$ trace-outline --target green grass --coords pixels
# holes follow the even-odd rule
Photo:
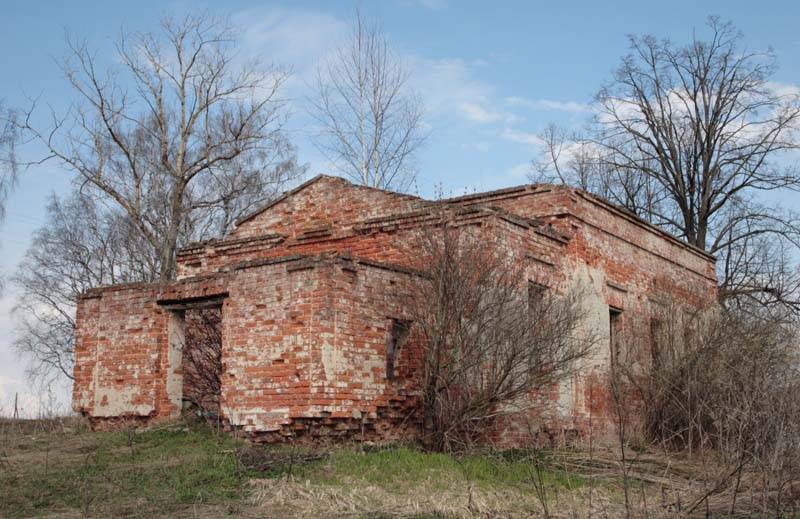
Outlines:
[[[5,455],[0,467],[0,517],[25,517],[57,512],[72,512],[78,515],[142,517],[165,516],[189,506],[215,506],[235,512],[237,503],[241,500],[248,474],[241,469],[234,454],[236,442],[227,436],[218,436],[206,426],[191,426],[129,434],[129,432],[91,433],[80,427],[59,431],[24,434],[6,434],[0,449]]]
[[[362,450],[357,447],[335,450],[328,459],[300,465],[291,471],[294,477],[312,482],[333,485],[348,485],[356,482],[388,488],[406,488],[409,482],[426,482],[434,487],[449,486],[453,480],[469,481],[488,486],[528,485],[533,483],[537,476],[533,456],[540,456],[541,466],[549,466],[540,472],[546,486],[556,486],[571,489],[583,487],[586,483],[583,477],[553,468],[540,454],[532,451],[518,451],[514,453],[498,452],[487,452],[457,456],[447,454],[423,452],[410,447],[400,445],[373,448]],[[287,475],[289,470],[285,465],[281,470],[274,472],[270,476]]]

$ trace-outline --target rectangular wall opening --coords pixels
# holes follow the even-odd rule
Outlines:
[[[226,295],[206,298],[194,298],[159,302],[160,306],[169,312],[169,348],[167,386],[168,394],[176,412],[188,413],[215,421],[220,418],[220,407],[222,364],[222,309]]]
[[[408,338],[410,331],[411,322],[407,320],[395,319],[391,319],[391,325],[389,341],[387,345],[386,364],[386,378],[392,381],[396,376],[396,363],[402,348]]]
[[[622,316],[623,312],[621,309],[609,306],[609,342],[611,367],[613,371],[618,365],[620,358],[622,327]]]
[[[182,388],[183,394],[182,398],[184,410],[214,420],[219,419],[220,405],[222,362],[222,307],[190,308],[185,311],[185,340],[182,352],[183,381]]]

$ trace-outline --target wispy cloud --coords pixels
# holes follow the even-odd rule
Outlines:
[[[441,10],[447,7],[447,0],[407,0],[405,3],[407,4],[418,5],[428,9],[435,10]]]
[[[591,111],[590,106],[581,102],[544,99],[533,99],[520,96],[507,97],[499,93],[500,84],[484,77],[491,64],[482,59],[466,59],[455,57],[438,58],[416,54],[406,54],[402,57],[410,71],[410,85],[421,97],[426,109],[425,124],[431,128],[453,127],[465,122],[464,126],[479,134],[464,136],[463,148],[485,153],[501,141],[521,144],[527,152],[538,149],[543,142],[537,135],[518,129],[519,124],[533,111],[557,111],[574,114],[583,114]],[[316,67],[330,56],[337,43],[346,38],[350,25],[348,20],[323,11],[304,8],[267,7],[241,11],[233,20],[242,27],[241,44],[242,52],[250,56],[257,56],[266,61],[276,60],[291,70],[293,75],[286,89],[287,95],[297,101],[298,113],[303,113],[303,98],[309,94],[308,85],[313,83]],[[439,8],[444,7],[444,1],[429,0],[424,7]],[[515,180],[524,179],[523,166],[519,165]],[[323,164],[314,164],[318,170]]]
[[[499,134],[500,138],[509,141],[527,145],[536,148],[540,147],[543,143],[542,137],[535,134],[516,130],[510,128],[506,128]]]
[[[307,94],[307,86],[313,82],[317,65],[325,60],[348,33],[350,25],[347,20],[319,10],[302,8],[265,7],[244,10],[234,15],[233,20],[241,29],[240,46],[242,54],[247,57],[256,57],[267,63],[272,62],[288,69],[292,74],[284,91],[291,97],[299,98]],[[423,98],[430,117],[449,116],[481,125],[496,123],[513,124],[520,118],[506,107],[510,104],[496,95],[494,85],[479,79],[480,70],[488,64],[480,59],[441,58],[437,59],[416,55],[404,55],[403,59],[411,71],[411,85]],[[421,3],[430,8],[442,8],[446,4],[440,0],[428,0]]]
[[[241,51],[246,57],[257,58],[264,62],[287,68],[291,74],[288,89],[295,93],[300,90],[312,79],[318,62],[346,35],[349,28],[348,22],[330,14],[316,10],[301,8],[266,7],[243,10],[233,16],[233,21],[242,31],[239,37]]]
[[[513,96],[505,99],[509,105],[514,106],[523,107],[535,110],[562,111],[576,113],[588,113],[593,111],[591,105],[573,101],[561,101],[546,99],[529,99]]]
[[[474,72],[476,65],[461,59],[431,59],[418,56],[409,59],[409,66],[413,69],[412,86],[423,95],[428,111],[435,115],[450,114],[461,111],[461,106],[468,103],[480,104],[485,102],[491,91],[491,86],[475,79]]]
[[[508,177],[514,182],[517,183],[527,181],[532,169],[531,162],[526,162],[524,163],[516,164],[507,170],[506,175]]]
[[[466,119],[474,122],[483,123],[488,123],[502,120],[504,115],[502,112],[492,110],[478,104],[470,102],[465,102],[458,107],[462,116]]]
[[[786,83],[771,81],[767,82],[766,86],[774,95],[781,96],[785,98],[795,98],[800,97],[800,85],[796,84]]]
[[[433,116],[453,116],[476,124],[487,124],[501,122],[511,125],[519,119],[516,115],[504,109],[502,100],[495,98],[495,86],[478,78],[481,67],[486,67],[486,62],[479,60],[469,61],[455,58],[429,59],[417,56],[409,59],[409,63],[412,68],[413,87],[422,94],[429,112]]]

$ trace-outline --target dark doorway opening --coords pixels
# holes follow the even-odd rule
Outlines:
[[[183,384],[183,405],[185,410],[216,421],[220,416],[220,401],[222,362],[222,307],[211,308],[190,308],[185,311],[185,340],[182,352]]]

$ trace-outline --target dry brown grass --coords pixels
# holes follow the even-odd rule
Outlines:
[[[251,503],[262,510],[270,510],[278,516],[289,517],[324,518],[334,517],[351,518],[376,517],[407,518],[440,517],[451,519],[500,518],[526,518],[543,516],[542,506],[532,492],[519,489],[473,488],[470,495],[469,485],[463,480],[449,481],[450,490],[443,490],[416,484],[400,491],[388,489],[382,486],[354,483],[347,485],[333,485],[289,478],[274,479],[259,479],[251,481],[253,492]],[[588,489],[577,489],[563,494],[550,506],[556,510],[551,513],[551,517],[583,517],[589,515]],[[618,517],[623,512],[619,504],[614,504],[613,492],[596,490],[592,505],[592,516],[600,518]]]

